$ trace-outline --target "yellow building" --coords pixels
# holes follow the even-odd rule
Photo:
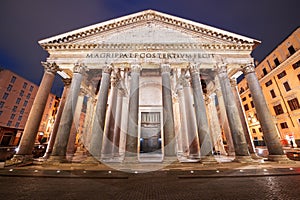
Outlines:
[[[257,65],[255,70],[271,113],[283,145],[286,146],[293,144],[293,146],[300,146],[300,103],[299,105],[300,97],[300,27],[299,27],[294,31]],[[240,95],[254,143],[257,146],[264,145],[263,136],[251,96],[246,80],[244,78],[238,85]]]

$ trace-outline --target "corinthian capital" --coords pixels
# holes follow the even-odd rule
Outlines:
[[[77,63],[74,65],[73,72],[74,73],[78,73],[83,74],[87,71],[88,71],[87,67],[85,66],[81,63],[82,64]]]
[[[71,78],[67,78],[62,80],[64,84],[64,86],[69,86],[71,83],[72,78],[71,80]]]
[[[55,74],[59,69],[58,65],[54,62],[53,63],[45,62],[41,62],[42,66],[43,65],[45,72],[47,72]]]
[[[253,63],[250,63],[244,66],[242,66],[242,70],[244,74],[244,75],[255,72],[255,67]]]
[[[237,80],[235,78],[231,78],[230,81],[230,83],[232,87],[236,87],[237,85]]]
[[[227,73],[227,64],[223,63],[221,64],[217,64],[217,71],[219,74],[222,73]]]
[[[189,70],[191,75],[194,74],[199,74],[199,69],[197,65],[196,64],[192,64],[189,66]]]
[[[170,65],[168,64],[162,64],[161,67],[161,72],[164,73],[170,73],[171,69],[170,71]]]
[[[137,64],[133,64],[132,66],[131,64],[131,72],[136,73],[140,73],[141,67],[141,66]]]
[[[111,73],[113,69],[114,68],[110,65],[108,65],[103,68],[103,73],[111,74]]]

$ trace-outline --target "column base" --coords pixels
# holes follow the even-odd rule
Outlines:
[[[14,155],[12,159],[5,161],[5,166],[18,165],[28,165],[33,163],[33,155]]]
[[[235,160],[234,158],[233,162],[246,163],[252,163],[253,162],[253,158],[252,160],[251,156],[235,156]]]
[[[54,165],[64,163],[69,163],[69,162],[66,158],[66,156],[52,156],[52,155],[43,163],[46,164],[50,164]]]
[[[251,153],[250,155],[253,160],[262,160],[263,158],[259,156],[255,153]]]
[[[131,157],[125,156],[124,161],[123,159],[123,163],[129,164],[132,163],[130,164],[135,164],[139,163],[137,156],[133,156],[135,157],[131,156]]]
[[[211,156],[205,156],[201,157],[201,163],[204,164],[218,164],[218,163],[214,156],[210,155]]]
[[[295,163],[295,161],[291,160],[285,155],[268,155],[268,159],[266,160],[280,163],[288,163],[286,164],[291,163]]]
[[[85,164],[95,164],[96,165],[101,163],[100,160],[99,160],[92,156],[88,156],[85,160],[80,163]]]

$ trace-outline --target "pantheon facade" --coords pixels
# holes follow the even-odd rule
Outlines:
[[[174,159],[180,162],[216,162],[214,154],[235,155],[235,161],[250,162],[255,156],[255,152],[240,104],[239,96],[236,89],[236,76],[243,74],[247,80],[262,128],[269,153],[269,160],[280,161],[287,159],[280,144],[278,134],[268,109],[254,70],[253,59],[250,54],[260,41],[199,23],[151,10],[141,12],[114,19],[52,37],[38,42],[49,54],[47,60],[41,63],[45,69],[43,77],[19,146],[19,150],[14,158],[22,162],[32,159],[31,153],[46,102],[56,74],[61,77],[65,84],[59,109],[48,146],[46,158],[50,162],[66,162],[69,149],[74,149],[75,137],[79,137],[80,144],[86,151],[86,159],[81,162],[163,162]],[[225,139],[227,144],[225,150],[224,143]],[[78,123],[82,125],[80,132]]]

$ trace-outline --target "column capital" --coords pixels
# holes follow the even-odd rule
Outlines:
[[[216,68],[218,73],[220,74],[223,73],[227,73],[227,64],[223,63],[220,63],[219,65],[218,63],[216,67],[218,68]]]
[[[192,74],[199,74],[199,69],[197,65],[198,64],[190,64],[189,66],[189,70],[192,76]]]
[[[140,73],[141,67],[139,64],[132,64],[131,67],[131,72],[138,73]]]
[[[63,81],[65,87],[70,85],[72,80],[71,78],[66,78],[61,80]]]
[[[53,63],[47,62],[41,62],[42,66],[43,65],[45,72],[53,73],[54,74],[59,70],[59,66],[54,62]]]
[[[170,68],[170,64],[161,64],[161,73],[170,73],[171,69]]]
[[[178,84],[183,86],[184,87],[190,87],[190,84],[186,77],[185,77],[181,75],[181,76],[178,80]]]
[[[89,70],[87,68],[84,64],[80,63],[75,63],[73,69],[73,73],[78,73],[83,74],[87,71]]]
[[[242,66],[242,70],[244,74],[244,75],[255,72],[255,67],[253,63],[250,63],[244,66]]]
[[[237,85],[237,80],[234,78],[230,78],[230,81],[231,87],[236,87]]]
[[[105,66],[102,70],[103,70],[102,73],[104,73],[111,74],[111,73],[113,69],[114,68],[110,65]]]

